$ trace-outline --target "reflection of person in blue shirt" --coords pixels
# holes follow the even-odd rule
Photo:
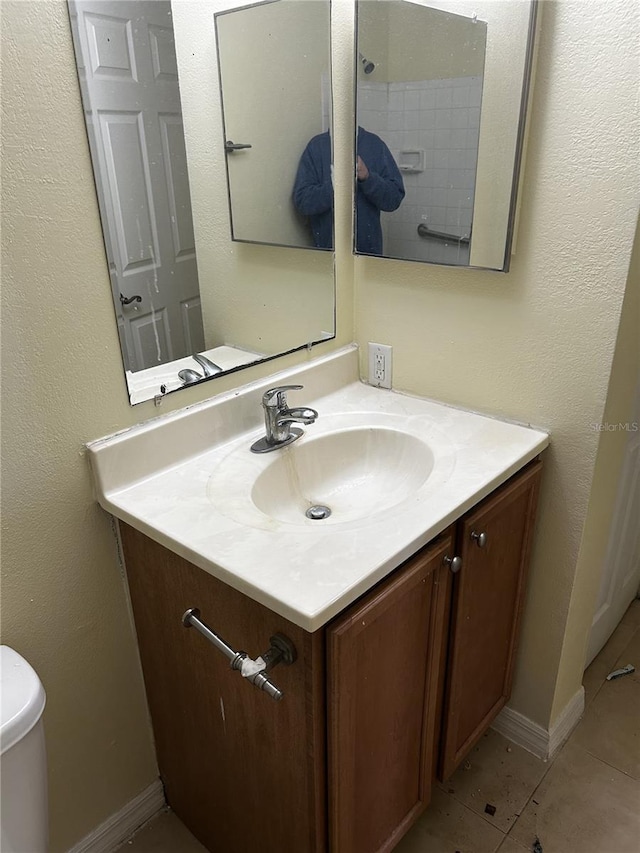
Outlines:
[[[382,231],[380,221],[380,210],[393,211],[398,208],[405,195],[403,180],[391,153],[386,145],[378,136],[359,127],[357,141],[356,251],[367,254],[382,255]],[[293,191],[293,201],[298,211],[309,218],[315,247],[333,249],[333,191],[331,173],[331,145],[328,131],[311,138],[300,160]]]

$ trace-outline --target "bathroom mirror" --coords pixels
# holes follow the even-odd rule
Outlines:
[[[223,112],[231,226],[233,240],[310,248],[331,248],[333,244],[332,227],[333,195],[329,161],[322,186],[314,193],[310,186],[318,180],[317,173],[309,174],[303,155],[310,140],[329,131],[331,108],[330,57],[330,0],[278,0],[217,13],[215,18]],[[325,246],[315,241],[309,215],[316,213],[320,194],[331,232]]]
[[[505,2],[501,0],[445,0],[441,2],[411,2],[407,0],[357,0],[356,89],[356,181],[354,219],[355,253],[457,266],[468,266],[507,271],[510,259],[536,15],[536,1]]]
[[[333,253],[233,244],[219,212],[227,209],[224,148],[221,124],[213,11],[222,3],[171,3],[167,0],[69,0],[71,26],[121,349],[131,404],[334,337]],[[245,87],[251,87],[256,69],[246,68]]]

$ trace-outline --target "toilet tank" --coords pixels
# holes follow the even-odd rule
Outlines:
[[[48,830],[46,757],[42,716],[45,704],[45,691],[36,673],[27,661],[11,648],[1,645],[0,653],[0,850],[5,853],[46,853]]]

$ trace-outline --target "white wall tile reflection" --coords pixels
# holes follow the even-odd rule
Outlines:
[[[469,247],[448,244],[418,235],[417,226],[425,223],[430,229],[460,236],[469,236],[472,222],[482,89],[482,78],[476,76],[389,84],[363,80],[358,87],[358,123],[366,129],[379,135],[389,147],[398,165],[414,162],[415,156],[402,152],[424,151],[424,167],[420,172],[402,171],[407,195],[397,212],[382,215],[385,255],[449,264],[469,264]]]

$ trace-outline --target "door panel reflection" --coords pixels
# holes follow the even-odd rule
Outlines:
[[[233,240],[309,248],[331,248],[315,245],[309,218],[297,211],[293,198],[294,184],[300,159],[310,138],[329,130],[331,109],[329,32],[330,28],[330,5],[328,0],[278,0],[216,14],[215,18],[223,111],[232,234]],[[333,194],[331,186],[331,212],[333,208]]]

